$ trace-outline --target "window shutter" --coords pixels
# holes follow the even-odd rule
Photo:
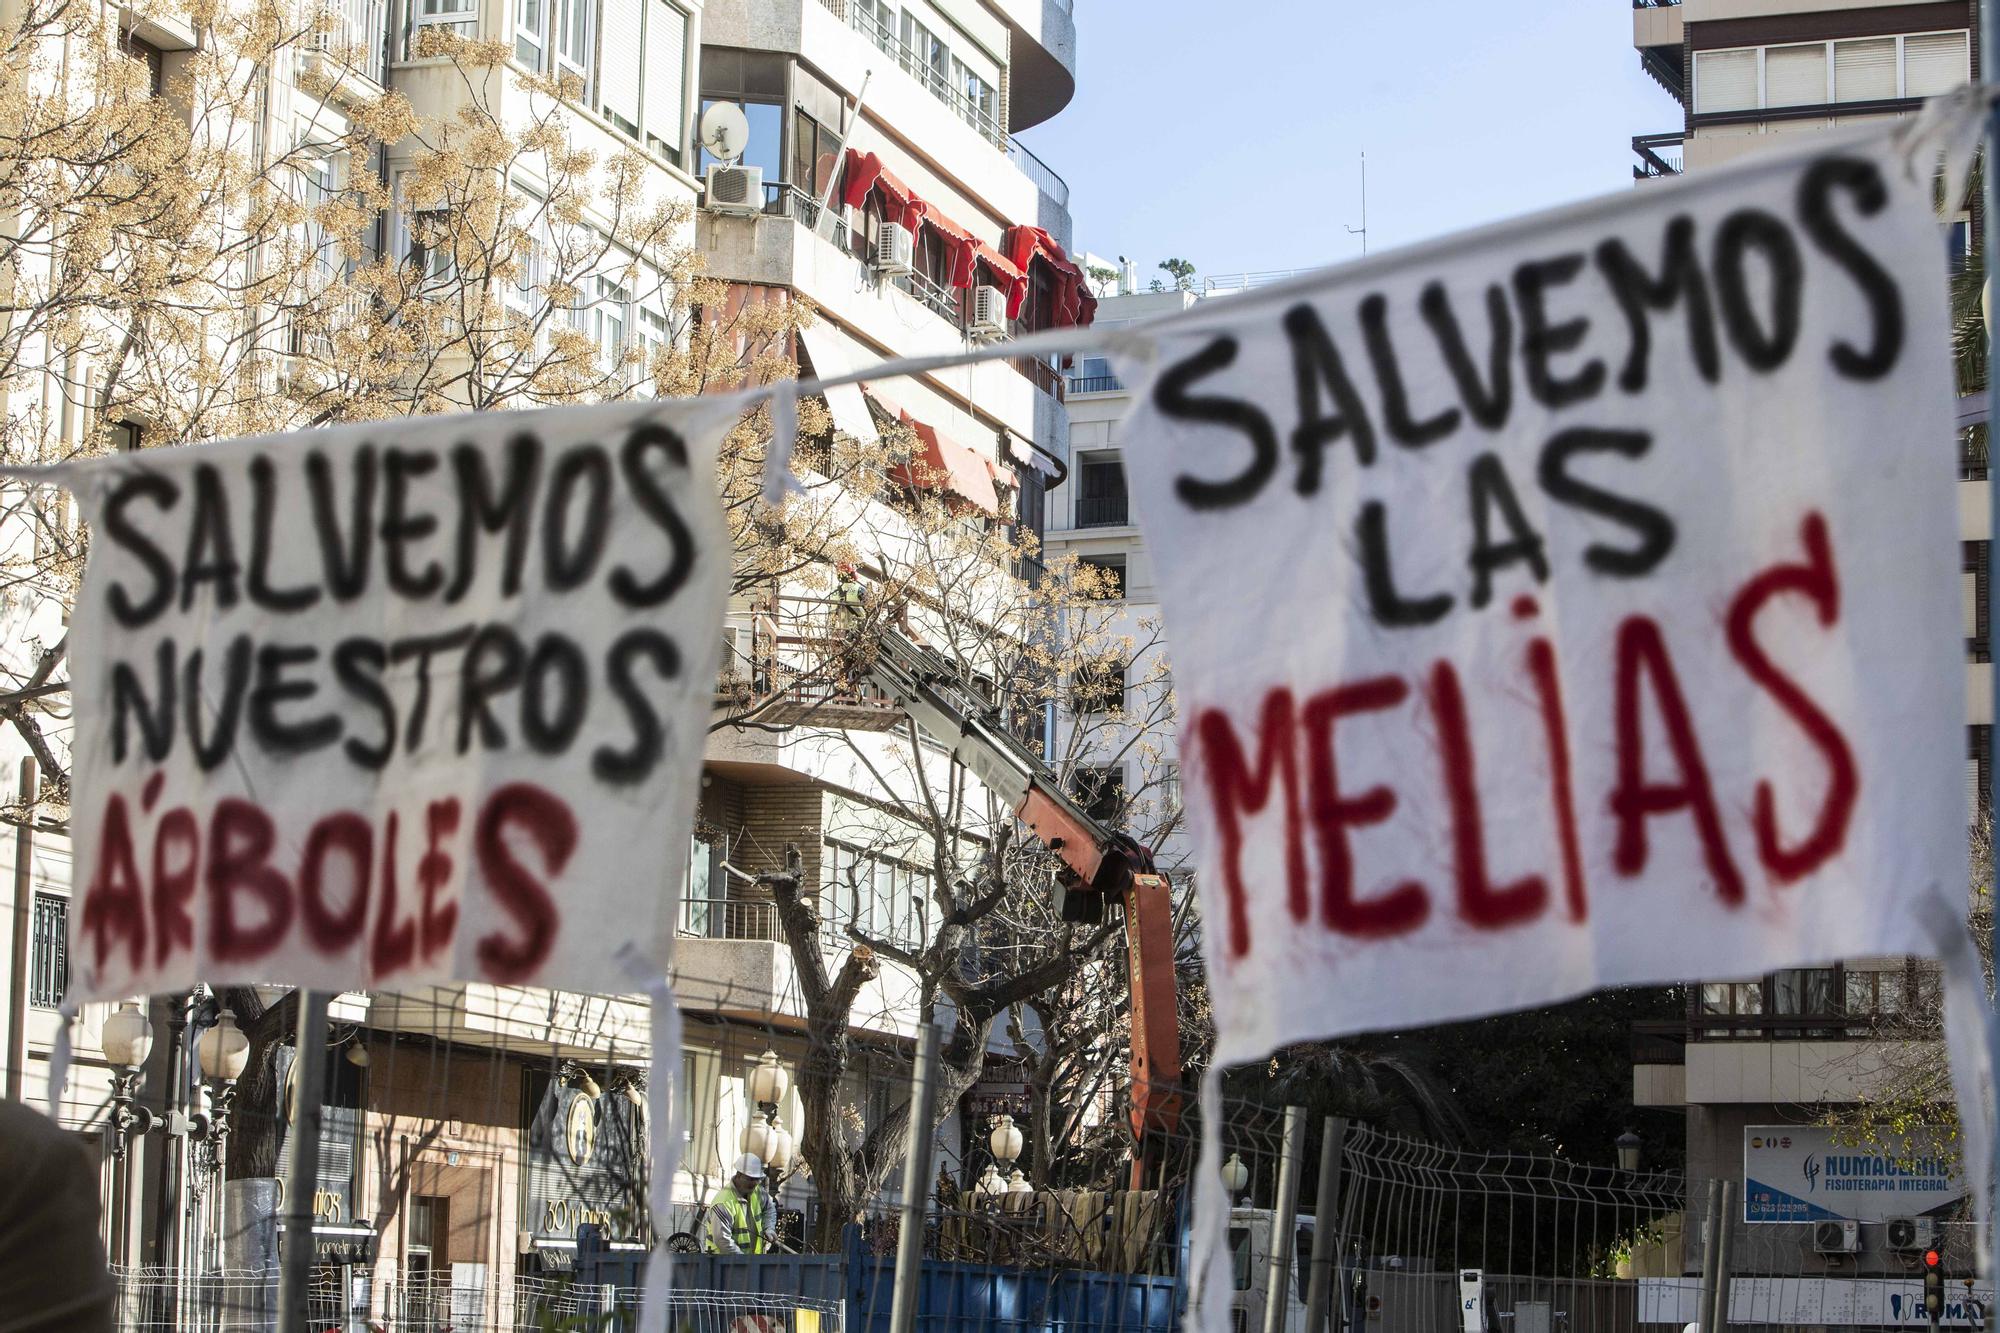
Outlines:
[[[1892,38],[1836,42],[1835,47],[1835,101],[1842,102],[1888,99],[1897,97],[1896,41]]]
[[[678,161],[685,146],[685,67],[688,15],[665,0],[644,0],[648,10],[645,55],[645,136],[669,156]]]
[[[1757,104],[1757,50],[1749,49],[1697,53],[1695,67],[1696,113],[1703,113],[1753,109]]]
[[[1825,45],[1816,44],[1770,48],[1766,54],[1765,81],[1765,105],[1773,107],[1824,104],[1827,100]]]
[[[647,0],[603,0],[603,19],[599,74],[600,102],[602,109],[620,129],[634,135],[638,134],[641,72],[641,6]]]
[[[1967,35],[1961,32],[1905,37],[1904,42],[1904,61],[1905,95],[1930,97],[1950,91],[1969,82],[1969,68]]]

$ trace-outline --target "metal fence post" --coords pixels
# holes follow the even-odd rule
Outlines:
[[[1341,1166],[1347,1123],[1344,1117],[1327,1117],[1324,1125],[1320,1166],[1314,1206],[1315,1225],[1310,1267],[1305,1333],[1322,1333],[1331,1327],[1329,1303],[1335,1276]]]
[[[1712,1289],[1709,1294],[1711,1305],[1707,1323],[1711,1333],[1726,1333],[1729,1321],[1731,1253],[1736,1231],[1732,1215],[1738,1196],[1736,1182],[1722,1179],[1716,1194],[1717,1216],[1711,1234],[1714,1240],[1713,1256],[1705,1255],[1704,1283]]]
[[[1723,1181],[1712,1177],[1708,1182],[1705,1216],[1702,1227],[1702,1271],[1698,1295],[1697,1322],[1701,1333],[1718,1333],[1713,1322],[1719,1268]]]
[[[906,1155],[889,1333],[914,1333],[923,1267],[923,1237],[931,1167],[939,1038],[935,1025],[923,1024],[918,1028],[910,1105],[910,1136]]]
[[[300,990],[292,1123],[289,1131],[290,1155],[285,1178],[284,1230],[280,1260],[278,1333],[309,1333],[309,1283],[313,1253],[314,1198],[317,1185],[324,1096],[328,995],[323,991]]]
[[[1302,1107],[1286,1106],[1285,1111],[1278,1182],[1268,1263],[1263,1326],[1265,1333],[1283,1333],[1289,1294],[1289,1280],[1295,1231],[1299,1165],[1304,1143],[1305,1113]]]
[[[1996,468],[1996,434],[2000,434],[2000,349],[1993,337],[1993,318],[1990,309],[1985,312],[1987,403],[1986,450],[1986,485],[1989,510],[1988,569],[1992,569],[1994,556],[2000,553],[2000,468]],[[1988,106],[1983,173],[1984,270],[1986,290],[1990,293],[1994,278],[1996,257],[2000,257],[2000,101]],[[2000,0],[1980,0],[1978,8],[1980,78],[1989,95],[1994,87],[1993,61],[2000,57]],[[1985,795],[1989,814],[2000,806],[2000,762],[1989,739]],[[1988,578],[1989,626],[2000,625],[2000,579]],[[1989,1056],[2000,1059],[2000,1020],[1988,1024]],[[1993,1263],[1995,1237],[1989,1232],[1980,1245],[1981,1268]],[[1975,1187],[1989,1191],[1990,1206],[2000,1206],[2000,1187],[1991,1178]],[[1993,941],[2000,942],[2000,913],[1995,914],[1989,928]],[[2000,894],[2000,866],[1996,866],[1988,889]],[[2000,1172],[2000,1153],[1995,1153],[1994,1169]],[[2000,995],[1995,995],[1995,1007],[2000,1010]]]

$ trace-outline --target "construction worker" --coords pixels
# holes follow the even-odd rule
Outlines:
[[[838,577],[834,595],[834,623],[837,631],[850,631],[858,626],[865,616],[864,588],[855,565],[851,561],[843,560],[836,565]]]
[[[765,1171],[763,1161],[754,1153],[745,1153],[734,1162],[731,1182],[718,1193],[707,1214],[707,1247],[710,1253],[743,1254],[763,1254],[776,1243],[777,1215],[774,1199],[763,1186]]]

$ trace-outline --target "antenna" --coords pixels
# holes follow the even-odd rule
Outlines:
[[[741,107],[732,102],[717,102],[702,115],[698,131],[700,143],[711,155],[725,163],[730,163],[740,157],[747,147],[749,129],[747,117]]]
[[[1361,238],[1363,256],[1367,255],[1367,212],[1366,159],[1365,150],[1360,154],[1361,176],[1361,224],[1359,228],[1348,226],[1345,230],[1350,234],[1358,234]]]

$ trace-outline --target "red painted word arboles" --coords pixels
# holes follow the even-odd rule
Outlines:
[[[228,978],[280,981],[257,971],[259,963],[303,944],[327,958],[362,958],[370,981],[380,981],[448,956],[456,940],[463,904],[452,891],[457,883],[468,901],[491,901],[497,912],[472,912],[473,919],[497,923],[471,946],[478,977],[503,984],[531,978],[548,957],[562,924],[552,887],[576,851],[581,830],[566,802],[526,782],[499,786],[486,796],[470,826],[470,848],[462,847],[464,823],[458,798],[430,800],[411,812],[390,811],[377,822],[351,810],[328,813],[305,830],[295,865],[277,863],[279,836],[269,812],[249,800],[222,798],[202,817],[189,807],[163,803],[163,775],[153,775],[133,810],[122,794],[107,800],[96,857],[97,873],[84,898],[81,929],[95,971],[115,960],[128,971],[164,967],[195,950],[198,921],[207,965]]]

